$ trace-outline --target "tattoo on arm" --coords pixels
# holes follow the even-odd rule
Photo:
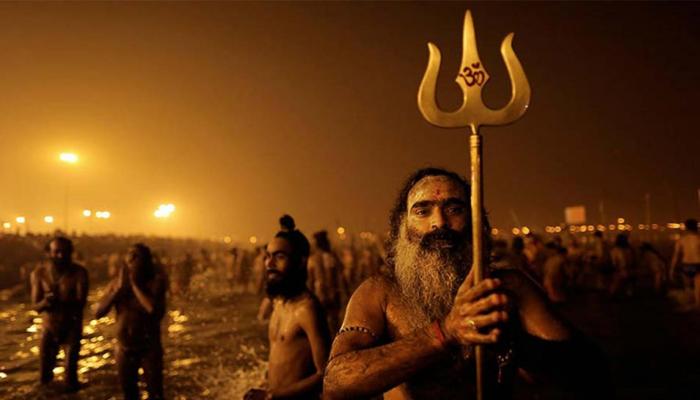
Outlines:
[[[338,355],[329,362],[326,372],[324,388],[330,398],[354,398],[378,395],[404,382],[417,373],[443,358],[447,354],[438,341],[427,329],[419,329],[412,334],[394,342],[388,344],[370,348],[357,350]]]

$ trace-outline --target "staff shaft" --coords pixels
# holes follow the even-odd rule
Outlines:
[[[478,284],[483,279],[484,273],[483,261],[484,259],[483,236],[483,205],[482,164],[482,138],[477,129],[472,128],[472,132],[469,136],[470,158],[470,167],[472,230],[472,241],[473,251],[472,268],[474,275],[474,285]],[[483,400],[484,391],[483,368],[483,347],[478,344],[475,348],[477,400]]]

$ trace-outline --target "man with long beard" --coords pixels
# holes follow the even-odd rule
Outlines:
[[[266,281],[266,292],[272,300],[272,310],[268,331],[270,346],[267,389],[250,389],[243,398],[247,400],[266,399],[309,399],[318,398],[321,391],[323,372],[328,355],[330,344],[330,337],[323,309],[319,301],[306,287],[307,261],[309,253],[308,242],[299,230],[279,231],[267,247],[265,253]]]
[[[384,394],[384,399],[466,399],[475,395],[473,345],[486,345],[485,386],[487,399],[509,397],[513,377],[518,368],[527,371],[527,376],[549,378],[562,385],[566,392],[586,398],[599,388],[607,389],[604,360],[569,325],[557,316],[538,287],[517,270],[492,271],[491,277],[474,286],[471,272],[471,231],[468,184],[455,173],[435,168],[418,170],[409,178],[400,193],[391,215],[391,247],[388,261],[392,273],[367,279],[354,293],[348,305],[344,322],[334,341],[324,380],[324,399],[363,398]],[[609,392],[596,392],[597,398],[605,398]]]

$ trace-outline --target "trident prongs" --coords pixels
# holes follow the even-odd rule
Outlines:
[[[476,133],[480,126],[487,125],[493,126],[509,124],[523,115],[527,109],[531,96],[530,86],[521,64],[514,52],[512,46],[513,32],[506,36],[501,45],[501,53],[509,73],[512,89],[511,99],[505,107],[499,110],[494,110],[487,107],[482,100],[481,92],[489,77],[478,55],[471,12],[467,10],[464,22],[462,63],[456,81],[463,93],[463,104],[458,110],[451,112],[444,111],[439,108],[435,95],[436,84],[441,62],[441,53],[436,45],[429,43],[429,61],[418,92],[418,105],[421,112],[427,121],[436,126],[447,128],[470,127],[472,133]]]

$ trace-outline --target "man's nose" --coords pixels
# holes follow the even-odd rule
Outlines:
[[[447,219],[444,214],[441,208],[437,207],[436,207],[431,216],[431,230],[434,230],[446,227],[447,221]]]

